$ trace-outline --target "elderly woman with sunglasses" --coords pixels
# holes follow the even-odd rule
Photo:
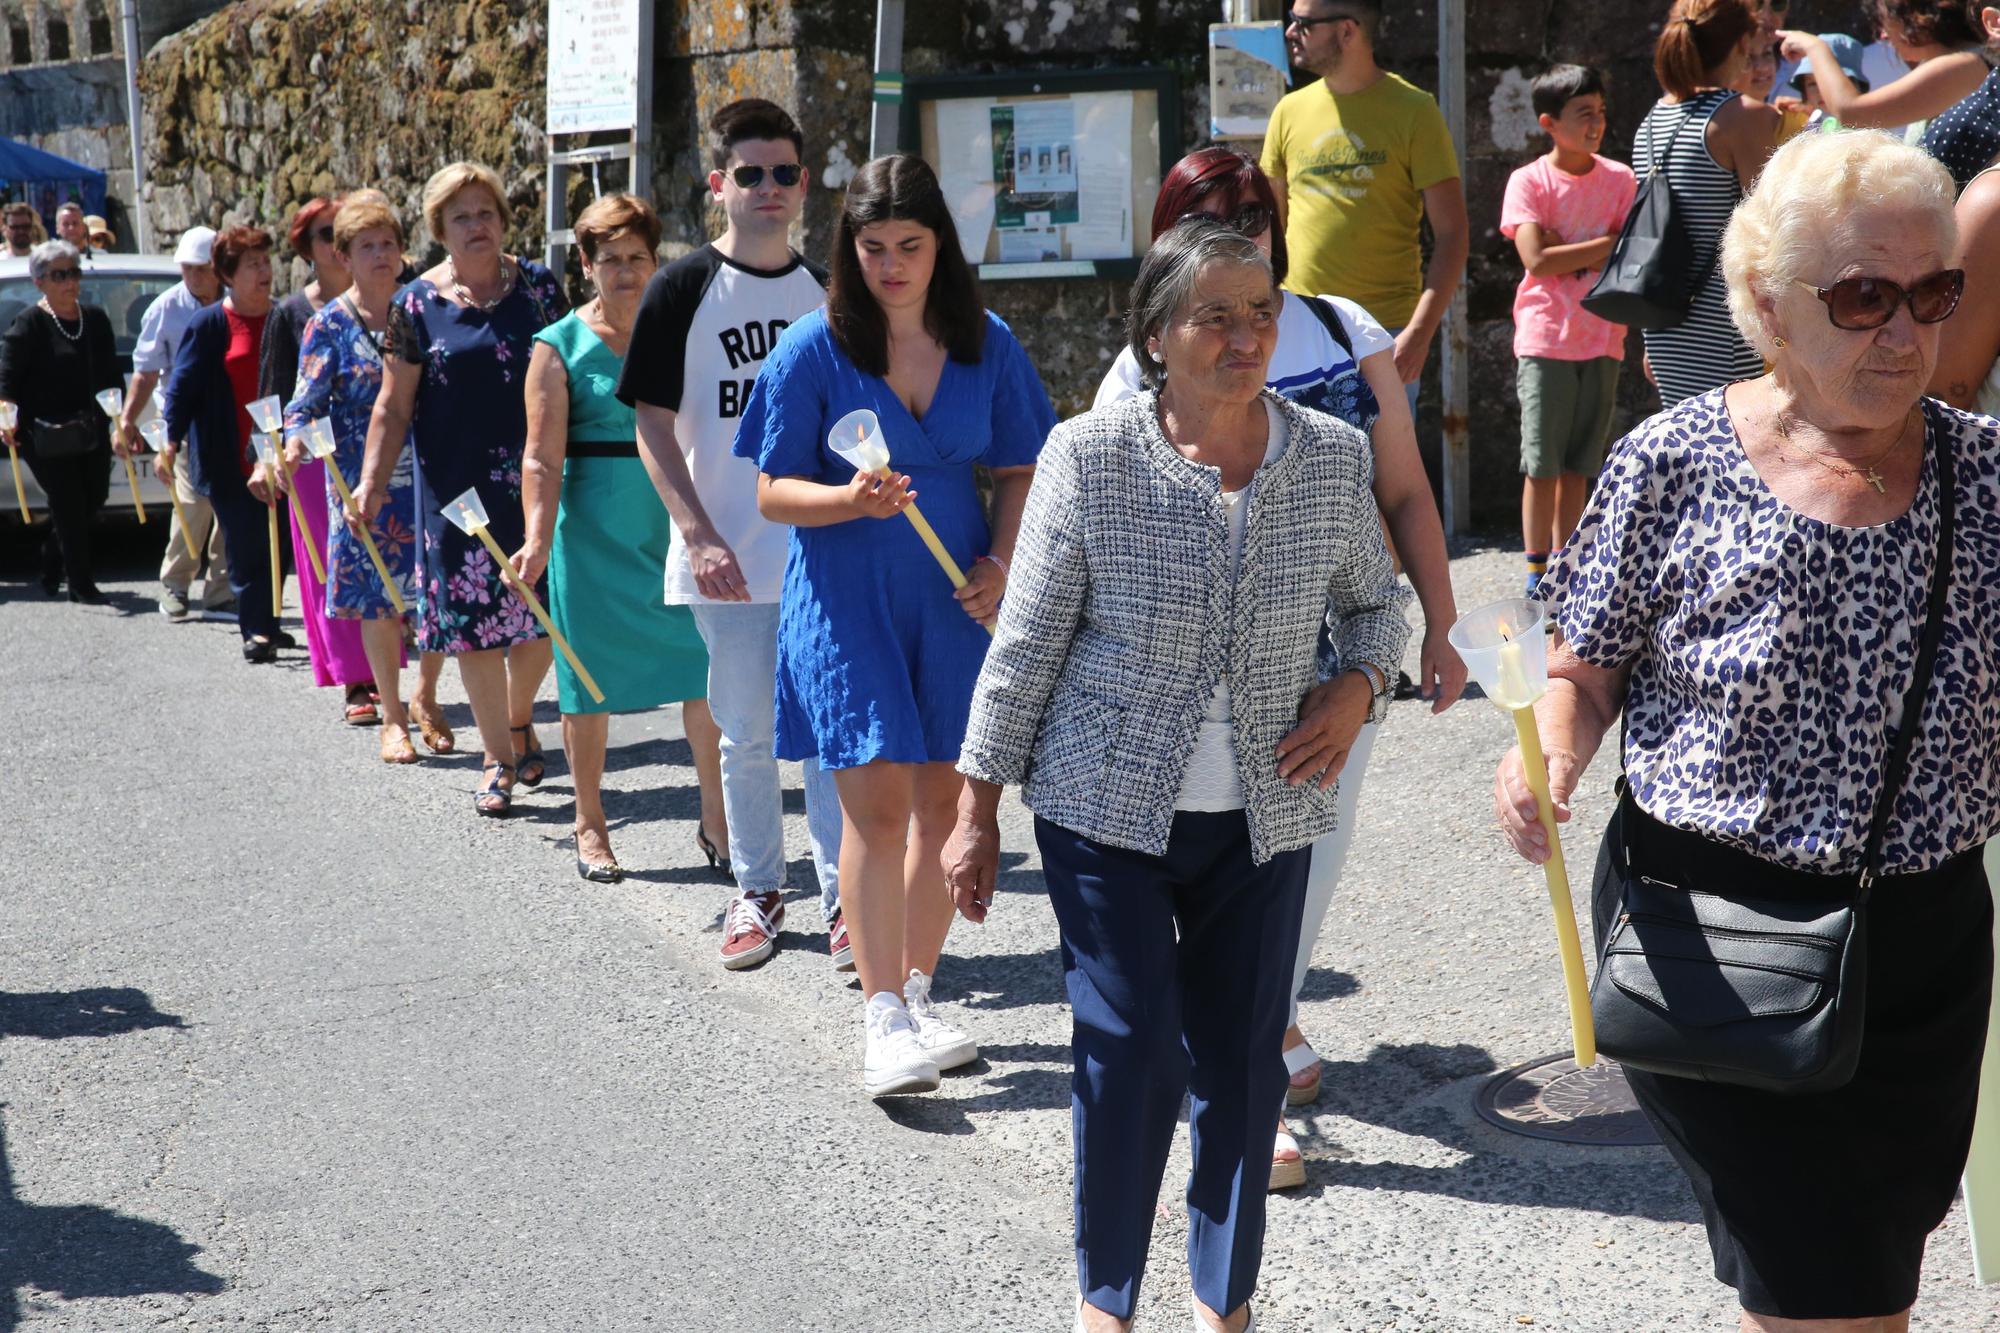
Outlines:
[[[1598,1008],[1615,1017],[1627,954],[1641,950],[1629,985],[1664,976],[1647,1019],[1678,1047],[1607,1043],[1702,1203],[1717,1277],[1739,1291],[1743,1329],[1902,1333],[1916,1295],[1925,1240],[1950,1208],[1971,1139],[1992,968],[1991,903],[1979,851],[2000,824],[2000,588],[1989,516],[2000,509],[2000,456],[1994,423],[1925,398],[1945,321],[1959,304],[1952,179],[1937,161],[1876,131],[1801,136],[1775,156],[1726,231],[1721,260],[1736,324],[1773,367],[1768,374],[1690,398],[1620,441],[1567,552],[1541,586],[1557,627],[1549,693],[1537,707],[1559,816],[1621,711],[1623,785],[1598,864],[1594,907],[1601,951]],[[1754,1015],[1811,1014],[1825,993],[1787,1002],[1779,973],[1747,973],[1733,1001],[1686,982],[1706,946],[1658,923],[1699,913],[1813,919],[1848,907],[1867,884],[1865,951],[1837,981],[1843,1004],[1860,1005],[1853,1076],[1793,1096],[1774,1089],[1785,1072],[1772,1047],[1750,1045]],[[1498,769],[1493,805],[1515,850],[1534,863],[1548,856],[1516,751]],[[1659,1053],[1716,1041],[1718,1021],[1740,1035],[1739,1083],[1682,1076]],[[1936,585],[1943,591],[1928,690],[1921,670]]]

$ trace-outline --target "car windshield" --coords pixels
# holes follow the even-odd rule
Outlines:
[[[165,274],[86,272],[82,284],[81,302],[104,309],[109,315],[121,368],[128,371],[144,313],[153,300],[180,281],[178,272]],[[0,279],[0,329],[9,328],[20,311],[36,301],[40,294],[28,276]]]

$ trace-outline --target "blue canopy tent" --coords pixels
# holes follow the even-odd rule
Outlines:
[[[8,200],[25,199],[41,214],[45,227],[53,233],[54,215],[59,205],[74,199],[82,204],[86,213],[104,215],[106,203],[106,176],[105,172],[10,139],[0,138],[0,197]]]

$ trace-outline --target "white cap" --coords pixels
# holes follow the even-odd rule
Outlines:
[[[174,256],[177,264],[199,266],[211,263],[213,244],[217,234],[214,229],[200,225],[181,234]]]

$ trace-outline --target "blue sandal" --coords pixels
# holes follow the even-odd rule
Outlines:
[[[523,785],[532,788],[538,786],[546,775],[546,763],[545,754],[532,734],[534,723],[510,727],[510,732],[523,735],[525,739],[516,759],[517,780]]]
[[[495,775],[475,796],[475,810],[481,817],[505,818],[511,811],[513,793],[500,785],[499,776],[503,773],[518,776],[515,764],[496,762],[486,765],[482,770],[482,775],[491,771]]]

